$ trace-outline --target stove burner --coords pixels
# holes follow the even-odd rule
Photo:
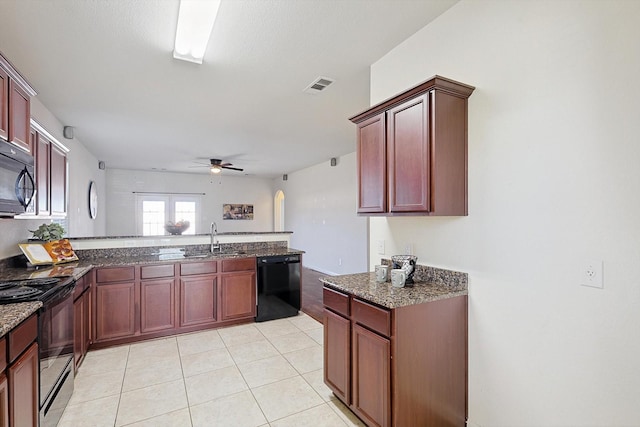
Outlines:
[[[30,298],[43,292],[39,290],[34,288],[23,286],[17,286],[12,288],[4,289],[0,290],[0,300],[5,301],[14,301],[21,300],[25,298]]]
[[[61,280],[58,278],[34,278],[32,279],[27,279],[7,281],[0,282],[0,290],[3,289],[19,286],[28,286],[32,287],[45,286],[55,284]]]

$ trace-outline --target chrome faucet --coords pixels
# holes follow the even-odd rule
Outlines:
[[[212,222],[210,228],[210,242],[211,240],[210,249],[211,254],[212,252],[213,254],[215,250],[221,251],[221,247],[217,239],[217,226],[216,222]]]

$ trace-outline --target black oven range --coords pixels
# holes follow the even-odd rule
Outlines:
[[[56,277],[54,278],[37,278],[20,280],[0,281],[0,304],[5,304],[29,301],[41,301],[43,305],[38,312],[39,381],[40,427],[56,426],[73,392],[73,293],[76,281],[71,277]]]

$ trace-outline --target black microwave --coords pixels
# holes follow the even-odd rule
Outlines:
[[[14,147],[9,143],[0,140],[0,217],[11,217],[25,212],[33,199],[35,194],[34,169],[34,160],[32,156],[18,148]]]

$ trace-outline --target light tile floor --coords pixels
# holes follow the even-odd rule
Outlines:
[[[96,426],[205,427],[327,427],[364,426],[331,392],[323,382],[322,324],[302,313],[295,317],[181,335],[89,352],[75,380],[75,391],[58,427]]]

